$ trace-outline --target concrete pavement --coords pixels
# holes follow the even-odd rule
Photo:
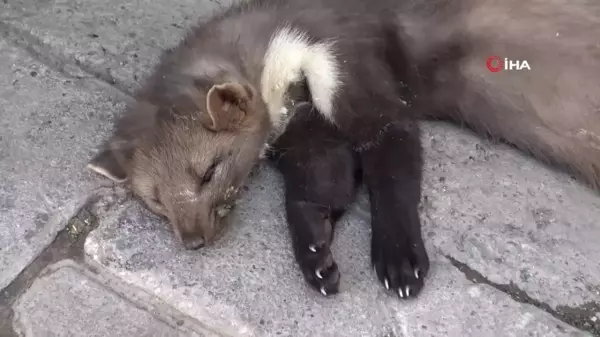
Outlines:
[[[59,1],[7,0],[0,2],[0,297],[0,336],[287,336],[600,336],[600,197],[572,180],[568,175],[553,170],[504,145],[493,144],[456,127],[439,123],[425,123],[424,142],[427,164],[421,212],[433,269],[420,299],[406,303],[386,294],[369,267],[369,212],[364,194],[339,226],[333,251],[342,273],[341,294],[326,299],[305,285],[292,257],[285,222],[280,176],[265,163],[250,183],[234,215],[234,224],[216,245],[197,252],[184,251],[174,239],[167,225],[145,210],[122,189],[87,171],[84,166],[111,129],[113,120],[157,60],[161,49],[175,45],[192,22],[226,3],[213,1],[119,1],[63,0]]]

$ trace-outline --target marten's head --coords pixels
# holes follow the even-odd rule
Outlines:
[[[118,182],[128,181],[134,193],[154,212],[167,218],[171,224],[176,235],[187,249],[198,249],[213,239],[225,226],[226,213],[232,207],[238,193],[259,157],[269,130],[269,118],[264,104],[256,90],[249,85],[234,83],[210,84],[194,82],[193,89],[157,104],[158,99],[148,99],[153,103],[138,101],[118,123],[115,132],[102,151],[90,161],[88,168]]]

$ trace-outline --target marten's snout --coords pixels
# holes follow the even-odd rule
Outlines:
[[[188,212],[181,212],[175,221],[173,221],[174,229],[180,241],[185,248],[189,250],[196,250],[203,247],[211,240],[214,235],[216,225],[215,216],[212,215],[210,211],[204,212],[199,212],[197,209],[193,210],[188,209]],[[202,208],[198,204],[194,207]]]
[[[196,250],[204,247],[207,240],[205,236],[205,232],[200,224],[195,224],[195,226],[189,226],[185,227],[181,226],[177,226],[176,230],[179,238],[184,247],[189,250]]]
[[[205,246],[205,241],[203,237],[202,236],[194,235],[182,235],[182,242],[185,248],[189,250],[196,250],[201,248]]]
[[[219,232],[225,225],[225,217],[233,207],[231,204],[222,204],[217,206],[211,207],[209,211],[205,212],[200,212],[196,209],[195,214],[190,216],[190,212],[180,212],[180,216],[176,220],[174,229],[184,247],[189,250],[196,250],[202,248],[209,242],[213,241]],[[203,208],[196,205],[195,208]]]

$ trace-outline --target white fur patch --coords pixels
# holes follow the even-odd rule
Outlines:
[[[333,104],[334,96],[341,86],[339,66],[334,54],[333,42],[323,42],[311,44],[306,34],[296,29],[287,26],[278,29],[272,37],[264,57],[264,67],[261,79],[261,90],[262,96],[268,107],[272,122],[275,127],[279,126],[284,105],[285,94],[290,84],[300,80],[303,72],[306,77],[311,92],[314,104],[325,117],[332,121],[334,108]]]

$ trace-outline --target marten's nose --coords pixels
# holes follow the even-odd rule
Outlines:
[[[196,250],[201,248],[205,246],[205,241],[203,237],[195,236],[184,236],[182,239],[184,247],[189,250]]]

